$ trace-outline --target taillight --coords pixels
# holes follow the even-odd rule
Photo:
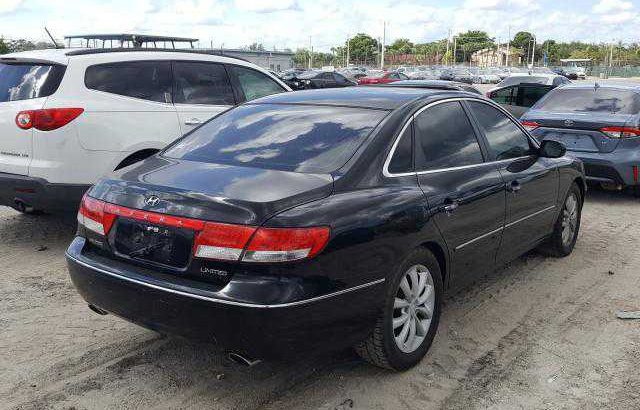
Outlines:
[[[49,131],[57,129],[66,125],[83,113],[84,109],[82,108],[55,108],[51,109],[20,111],[15,118],[16,125],[22,129],[27,129],[34,128],[41,131]]]
[[[85,194],[82,200],[78,214],[78,223],[96,234],[104,236],[108,234],[115,219],[116,215],[105,213],[105,202],[92,198]]]
[[[248,241],[256,230],[255,227],[208,222],[206,222],[202,231],[197,234],[194,246],[194,256],[198,258],[238,261]]]
[[[529,131],[532,131],[541,126],[536,122],[532,121],[521,121],[522,126]]]
[[[143,221],[149,223],[193,230],[195,234],[193,253],[195,258],[231,261],[258,262],[285,262],[314,257],[323,249],[328,241],[330,232],[329,227],[291,228],[270,228],[212,222],[174,216],[128,208],[94,199],[85,194],[78,213],[78,223],[98,235],[107,236],[116,218],[121,217]]]
[[[325,246],[329,238],[329,227],[313,227],[311,228],[259,228],[251,240],[243,257],[243,261],[254,262],[281,262],[290,261],[312,257],[318,254]]]
[[[640,136],[640,128],[634,127],[612,127],[606,127],[599,130],[610,138],[620,139],[624,138],[628,138]]]

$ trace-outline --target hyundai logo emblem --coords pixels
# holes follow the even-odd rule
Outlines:
[[[564,123],[564,125],[570,127],[574,125],[574,121],[572,120],[565,120]]]
[[[154,195],[152,195],[145,198],[145,204],[149,206],[154,206],[158,204],[160,200],[160,198]]]

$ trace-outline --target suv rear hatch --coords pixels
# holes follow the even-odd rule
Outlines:
[[[57,63],[6,57],[1,57],[0,62],[0,172],[22,175],[28,175],[33,152],[33,129],[20,129],[16,123],[16,116],[21,112],[42,109],[48,97],[56,91],[63,77],[66,67]]]

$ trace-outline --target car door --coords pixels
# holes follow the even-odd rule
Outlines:
[[[499,109],[485,102],[476,100],[465,102],[485,137],[490,159],[496,163],[504,181],[507,194],[506,199],[507,211],[502,243],[499,253],[499,261],[504,262],[512,260],[530,249],[551,232],[557,213],[555,209],[558,193],[558,182],[557,159],[543,158],[537,155],[537,147],[519,125]]]
[[[248,101],[268,95],[284,92],[287,90],[267,75],[254,69],[235,65],[227,65],[227,70],[230,74],[238,103]]]
[[[495,165],[485,161],[486,154],[481,147],[475,130],[460,101],[447,101],[428,106],[414,117],[415,143],[415,164],[419,183],[426,196],[430,213],[445,239],[452,261],[452,280],[457,284],[463,284],[474,279],[477,275],[493,268],[500,243],[505,216],[505,184]]]
[[[334,84],[335,82],[335,87],[344,87],[352,85],[343,75],[334,72],[333,74]]]
[[[173,70],[173,101],[177,111],[181,129],[183,134],[200,125],[212,117],[236,104],[236,101],[230,79],[224,64],[211,62],[191,61],[176,61],[172,62]]]

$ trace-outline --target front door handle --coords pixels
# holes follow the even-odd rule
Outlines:
[[[514,180],[507,186],[509,191],[515,193],[517,193],[522,188],[522,184],[521,186],[520,182]]]
[[[185,124],[188,125],[200,125],[202,122],[203,121],[198,118],[190,118],[192,119],[185,120]]]

